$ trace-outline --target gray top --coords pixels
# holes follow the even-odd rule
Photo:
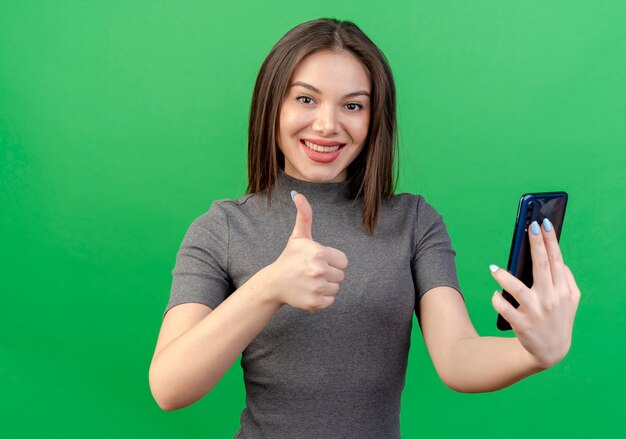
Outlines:
[[[281,173],[273,192],[270,208],[266,192],[244,196],[235,200],[218,200],[189,226],[176,258],[170,299],[165,312],[177,304],[195,302],[214,308],[258,271],[276,260],[285,247],[294,227],[296,210],[290,195],[291,189],[304,194],[313,208],[312,238],[320,243],[343,251],[348,258],[348,266],[333,306],[314,313],[284,305],[244,351],[241,359],[246,389],[246,406],[241,415],[241,426],[235,438],[398,438],[401,393],[404,386],[413,315],[420,297],[434,286],[449,286],[460,292],[454,260],[455,254],[441,216],[419,195],[399,194],[383,202],[375,235],[367,235],[361,228],[361,202],[350,199],[347,183],[313,183],[302,181]]]

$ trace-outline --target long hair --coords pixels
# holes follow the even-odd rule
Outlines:
[[[267,189],[270,201],[273,184],[277,181],[280,170],[284,168],[284,156],[277,146],[277,129],[281,104],[287,91],[289,82],[298,63],[307,56],[319,50],[344,51],[350,53],[362,63],[369,75],[372,87],[370,119],[367,136],[363,150],[348,167],[348,182],[350,197],[363,199],[362,220],[363,229],[371,235],[375,231],[383,198],[390,198],[394,193],[397,182],[397,167],[394,172],[397,149],[396,92],[392,73],[384,54],[354,23],[330,18],[324,18],[303,23],[290,30],[274,46],[264,61],[257,77],[251,103],[248,138],[248,186],[245,193],[258,193]]]

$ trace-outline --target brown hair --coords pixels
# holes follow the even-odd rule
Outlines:
[[[394,168],[397,145],[396,96],[392,73],[384,54],[353,22],[324,18],[303,23],[290,30],[276,43],[263,63],[259,72],[253,93],[250,112],[248,140],[248,186],[245,193],[257,193],[267,189],[269,200],[280,169],[284,169],[284,156],[277,146],[277,129],[280,107],[288,88],[289,82],[298,63],[307,56],[319,50],[347,51],[362,63],[370,77],[372,87],[371,94],[371,111],[368,132],[364,147],[359,155],[348,167],[348,181],[350,197],[363,199],[362,222],[364,230],[371,234],[375,231],[382,199],[389,198],[394,194],[398,170]]]

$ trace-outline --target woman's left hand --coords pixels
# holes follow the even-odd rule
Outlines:
[[[564,264],[560,249],[552,224],[546,219],[540,228],[536,221],[529,228],[529,237],[531,250],[534,282],[531,289],[507,271],[491,265],[492,274],[498,283],[515,298],[520,305],[516,310],[500,293],[494,294],[492,301],[494,308],[509,322],[521,344],[537,363],[538,367],[546,369],[556,364],[564,358],[570,347],[574,320],[580,297],[580,292],[570,269]]]

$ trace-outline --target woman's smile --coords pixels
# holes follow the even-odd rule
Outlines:
[[[303,142],[308,146],[313,148],[315,146],[327,147],[342,146],[346,144],[341,142],[335,141],[326,141],[314,139],[302,139]]]
[[[303,146],[305,154],[312,160],[319,163],[331,163],[337,159],[341,153],[341,151],[346,144],[341,144],[333,146],[321,146],[317,144],[302,140],[300,141]]]

